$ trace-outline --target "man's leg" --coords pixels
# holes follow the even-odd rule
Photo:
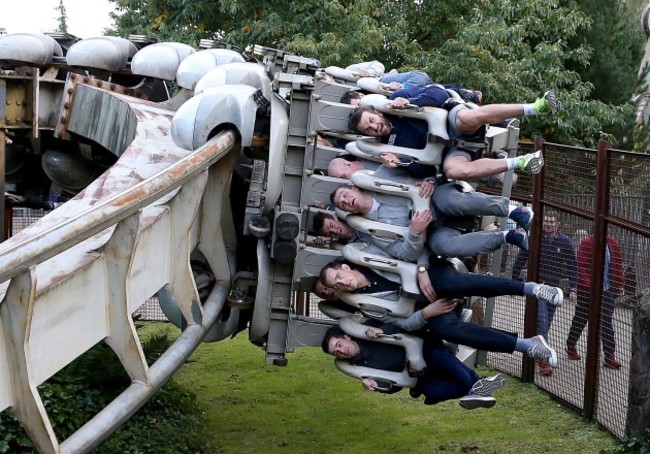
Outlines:
[[[602,347],[605,358],[615,358],[615,338],[613,324],[612,320],[615,307],[615,294],[610,290],[603,291],[603,301],[601,325],[601,331]]]
[[[392,74],[387,74],[383,76],[379,79],[381,83],[385,83],[388,84],[392,82],[397,82],[401,84],[406,88],[415,87],[422,87],[427,84],[431,82],[430,78],[425,72],[418,70]]]
[[[567,340],[567,346],[569,350],[575,349],[575,347],[587,323],[589,300],[589,292],[587,288],[580,286],[579,285],[577,293],[577,302],[575,311]],[[578,355],[575,359],[580,359]]]
[[[447,340],[447,341],[487,351],[511,353],[515,350],[517,339],[516,333],[510,333],[503,331],[470,323],[466,323],[459,320],[454,313],[449,313],[430,318],[427,322],[428,335],[433,339],[438,338]]]
[[[505,241],[505,237],[503,232],[498,230],[487,232],[472,232],[463,234],[456,229],[442,226],[438,226],[433,229],[428,242],[429,247],[434,254],[446,257],[469,257],[478,254],[482,254],[492,252],[501,246]]]
[[[508,215],[509,209],[509,201],[507,197],[489,195],[475,191],[462,192],[454,183],[442,184],[436,188],[432,197],[432,203],[445,215],[454,217],[488,215],[493,215],[499,217],[504,217]]]
[[[531,104],[492,104],[486,105],[473,109],[466,108],[458,110],[455,115],[455,123],[454,125],[461,134],[474,134],[482,125],[489,124],[496,124],[508,119],[519,117],[526,115],[533,115],[541,113],[554,112],[556,107],[556,101],[554,92],[550,91],[540,98]],[[449,116],[452,117],[451,111]]]
[[[477,296],[490,297],[506,295],[524,295],[524,283],[519,281],[472,273],[460,273],[450,265],[444,262],[442,263],[432,263],[428,271],[431,283],[437,294],[441,298],[445,297],[454,298],[469,296]]]
[[[445,157],[443,163],[443,170],[448,179],[463,180],[476,180],[501,173],[511,169],[518,169],[533,174],[539,173],[544,163],[543,157],[541,151],[518,156],[514,158],[501,159],[483,158],[472,161],[470,154],[457,148],[452,148]]]
[[[475,371],[466,366],[437,342],[433,345],[426,341],[423,351],[427,367],[427,375],[418,381],[418,385],[415,389],[420,393],[425,395],[425,405],[432,405],[442,401],[454,399],[465,396],[469,391],[473,385],[479,378]]]

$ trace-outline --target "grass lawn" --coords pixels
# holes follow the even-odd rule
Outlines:
[[[333,358],[322,353],[320,348],[303,348],[288,356],[289,366],[283,367],[265,365],[263,351],[249,343],[245,331],[235,338],[201,346],[175,376],[176,380],[195,392],[204,408],[206,422],[212,435],[210,453],[260,453],[264,452],[309,453],[477,453],[485,454],[599,453],[601,449],[617,445],[616,439],[593,424],[585,424],[577,414],[565,409],[531,384],[523,384],[508,375],[506,387],[496,392],[497,404],[493,409],[462,410],[455,400],[429,407],[412,398],[405,392],[389,395],[365,391],[357,381],[338,372],[333,365]],[[480,375],[487,375],[492,372],[485,368]]]

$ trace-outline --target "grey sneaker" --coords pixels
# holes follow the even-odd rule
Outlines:
[[[490,396],[496,390],[504,386],[505,384],[505,380],[503,376],[499,374],[489,377],[482,378],[475,382],[470,391],[469,395],[475,394],[483,396]]]
[[[469,410],[480,408],[489,408],[493,407],[496,403],[496,399],[491,396],[484,396],[476,394],[470,394],[459,399],[459,405],[463,408]]]
[[[563,302],[563,292],[560,288],[551,286],[544,284],[537,284],[533,291],[533,295],[539,300],[547,303],[553,306],[561,306]]]
[[[521,158],[518,162],[516,168],[531,174],[538,174],[541,170],[544,164],[544,160],[543,158],[542,151],[538,150],[537,152],[531,153],[521,156]]]
[[[539,335],[528,339],[534,343],[527,351],[527,354],[534,359],[538,359],[546,361],[551,367],[557,367],[557,355],[554,349],[549,346],[543,336]]]

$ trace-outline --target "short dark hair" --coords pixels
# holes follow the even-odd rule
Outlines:
[[[559,220],[559,214],[557,211],[553,210],[545,210],[544,213],[544,217],[552,217],[556,219],[557,220]]]
[[[318,236],[324,227],[324,224],[326,219],[333,219],[333,215],[321,212],[319,212],[314,215],[312,223],[314,232],[315,232]]]
[[[332,269],[336,270],[340,269],[343,264],[346,263],[344,260],[338,259],[340,260],[335,260],[325,265],[321,270],[319,277],[323,284],[327,286],[325,276],[326,278],[326,274],[327,270]]]
[[[336,206],[335,202],[334,201],[336,195],[338,191],[339,190],[343,188],[352,188],[356,187],[352,185],[347,184],[349,185],[342,185],[337,187],[331,192],[330,196],[330,200],[332,204]]]
[[[321,346],[323,350],[326,354],[332,354],[329,350],[329,343],[332,338],[342,338],[345,334],[343,330],[338,326],[331,326],[326,332],[323,339]]]
[[[361,99],[362,97],[361,93],[359,91],[355,90],[350,90],[343,94],[340,100],[341,103],[348,104],[352,104],[351,100],[356,99]]]
[[[350,117],[349,124],[350,129],[359,133],[363,134],[363,132],[358,129],[358,125],[361,119],[362,114],[365,112],[374,113],[376,112],[375,108],[371,106],[367,106],[359,105],[353,111]]]

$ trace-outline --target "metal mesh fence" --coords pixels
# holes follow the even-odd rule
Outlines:
[[[533,198],[534,180],[529,176],[520,176],[511,198],[535,208],[534,228],[540,228],[539,232],[531,231],[530,258],[522,260],[522,253],[509,246],[502,250],[502,263],[494,272],[506,277],[530,278],[532,273],[538,281],[561,287],[565,293],[564,305],[554,310],[543,305],[527,304],[517,298],[498,298],[493,311],[492,326],[522,333],[527,319],[532,316],[535,331],[527,335],[543,334],[557,351],[559,366],[550,370],[539,364],[535,365],[534,382],[560,400],[582,412],[586,417],[595,419],[619,438],[624,437],[628,398],[633,312],[643,291],[650,285],[650,232],[648,228],[650,207],[650,156],[613,150],[603,150],[606,157],[598,166],[599,154],[594,150],[543,143],[545,166]],[[489,353],[486,364],[516,376],[526,375],[521,356]],[[519,154],[531,152],[534,144],[521,144]],[[536,247],[538,252],[535,264],[530,263]],[[483,264],[487,270],[492,264],[492,258]],[[597,278],[603,284],[600,289],[593,283]],[[567,345],[576,349],[567,351]]]

